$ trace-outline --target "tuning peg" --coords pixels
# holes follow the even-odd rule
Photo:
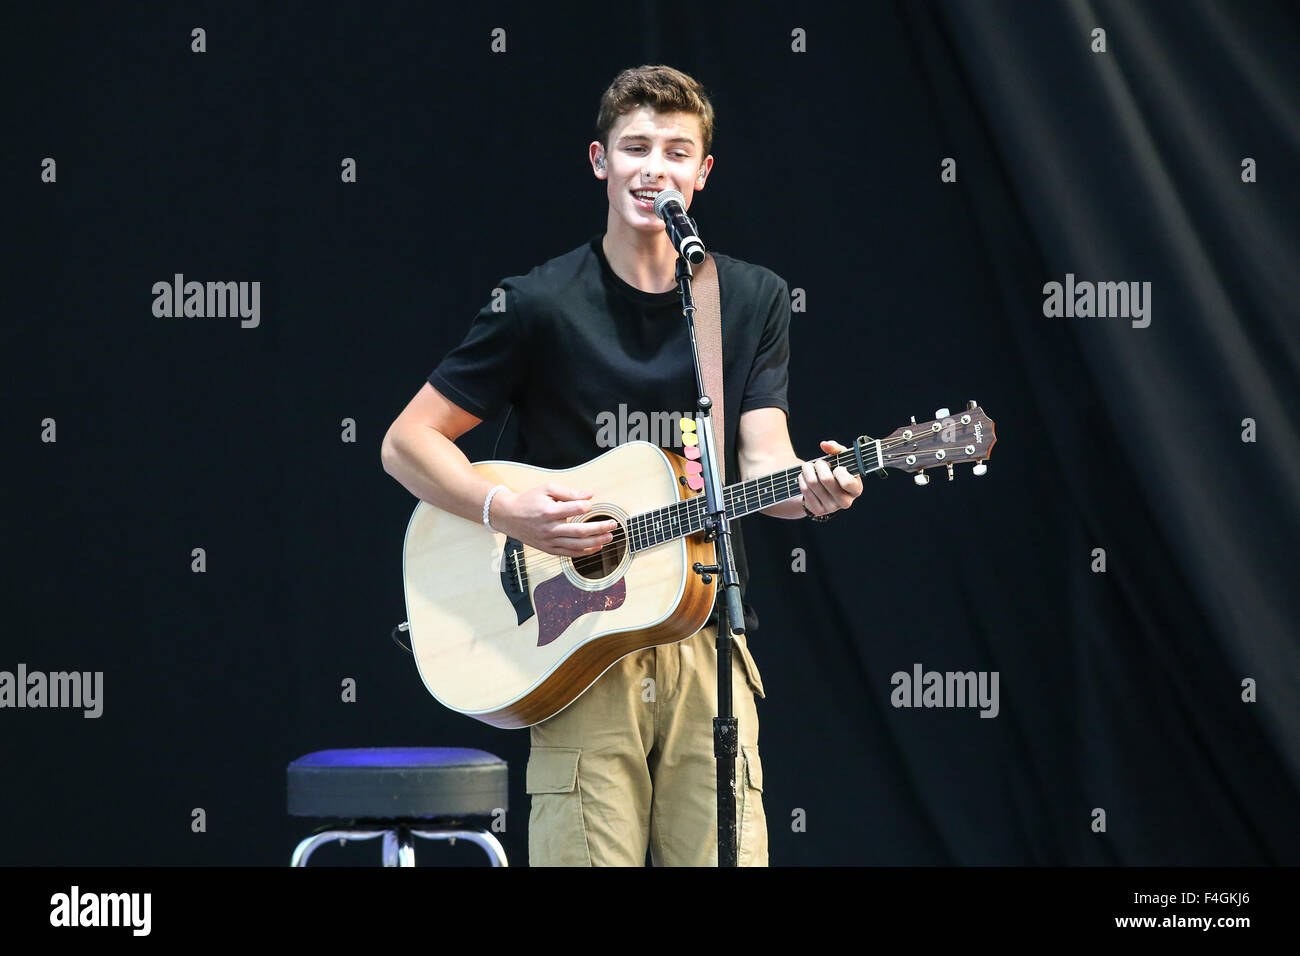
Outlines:
[[[923,486],[928,485],[931,479],[925,473],[923,469],[914,475],[914,481],[916,485]]]
[[[946,467],[947,469],[948,480],[951,481],[955,479],[954,467],[952,463],[947,463]]]
[[[911,416],[910,417],[910,423],[913,424],[917,424],[916,417],[917,416],[913,415]]]
[[[950,410],[945,407],[936,410],[934,416],[937,419],[942,419],[948,417],[950,414]]]
[[[975,410],[978,406],[976,400],[971,399],[967,402],[966,406],[967,410]]]
[[[972,472],[975,476],[982,476],[986,474],[987,470],[987,466],[982,460],[974,465]]]

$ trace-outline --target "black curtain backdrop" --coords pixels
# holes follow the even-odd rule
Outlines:
[[[193,4],[27,6],[9,33],[13,78],[4,174],[10,229],[5,319],[5,613],[0,669],[103,671],[103,713],[0,708],[0,864],[283,864],[310,824],[285,814],[285,764],[325,747],[441,745],[484,748],[511,762],[511,805],[502,839],[516,866],[527,862],[526,732],[501,732],[440,708],[388,632],[405,617],[399,556],[414,498],[380,468],[383,432],[500,282],[603,231],[607,203],[585,160],[599,94],[620,68],[664,61],[697,76],[712,93],[718,116],[714,174],[692,210],[713,248],[775,270],[807,298],[791,324],[791,433],[801,455],[977,398],[998,426],[989,474],[918,486],[896,472],[825,526],[755,517],[744,525],[761,627],[750,639],[769,692],[759,711],[773,864],[1300,864],[1295,542],[1300,534],[1300,442],[1286,406],[1296,398],[1300,353],[1294,297],[1300,170],[1300,17],[1289,3],[986,2],[676,6],[668,5]],[[261,282],[261,321],[154,316],[152,285],[178,273],[191,280]],[[926,669],[999,673],[1000,710],[893,707],[891,674]],[[1082,280],[1151,283],[1150,320],[1044,316],[1044,283]],[[378,849],[367,844],[321,849],[314,864],[374,865]],[[476,847],[419,845],[421,863],[484,864]],[[461,439],[470,460],[492,457],[500,419]],[[339,181],[346,157],[357,160],[358,182]],[[194,28],[206,31],[207,52],[190,52]]]

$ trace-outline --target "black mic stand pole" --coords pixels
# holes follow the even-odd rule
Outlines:
[[[745,629],[739,582],[720,477],[722,472],[716,458],[711,416],[711,399],[705,392],[694,323],[694,306],[691,283],[693,273],[689,261],[678,255],[676,274],[687,324],[699,395],[697,425],[706,504],[705,539],[714,541],[717,564],[705,565],[696,561],[692,570],[710,584],[710,574],[720,574],[726,600],[718,604],[717,638],[717,696],[718,714],[714,719],[714,749],[717,766],[717,842],[719,867],[738,865],[736,817],[736,760],[738,752],[738,723],[732,712],[732,633],[743,634]]]

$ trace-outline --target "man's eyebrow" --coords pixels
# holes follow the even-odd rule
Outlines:
[[[620,136],[618,142],[621,143],[635,141],[650,141],[651,137],[646,134],[625,134]],[[675,137],[666,141],[670,144],[680,144],[695,145],[695,139],[688,137]]]

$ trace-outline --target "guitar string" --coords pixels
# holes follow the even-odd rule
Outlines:
[[[705,502],[702,496],[679,502],[686,507],[682,511],[683,521],[665,521],[662,525],[658,522],[630,528],[635,553],[697,533],[702,530]],[[586,561],[600,562],[604,551],[623,543],[628,536],[621,527],[612,533],[613,539],[596,550],[573,557],[554,555],[527,545],[523,546],[524,572],[530,575],[558,573],[565,560],[576,562]],[[797,476],[787,480],[785,490],[779,493],[775,486],[746,493],[740,501],[734,495],[728,506],[743,508],[746,515],[797,497],[799,493],[793,491],[798,487]],[[764,504],[763,496],[775,491],[780,499]],[[662,530],[664,524],[673,532],[661,540],[655,540]],[[520,551],[511,555],[514,567],[518,569]],[[690,529],[686,531],[677,530],[683,525]],[[647,538],[643,543],[636,540],[641,537]]]
[[[644,533],[647,537],[654,532],[655,525],[646,517],[654,511],[637,515],[626,525],[621,525],[611,533],[613,537],[611,541],[601,546],[601,550],[624,542],[629,535],[624,529],[628,529],[633,538],[640,536]],[[534,568],[542,570],[550,570],[561,565],[563,560],[577,561],[586,558],[594,559],[600,557],[600,551],[595,551],[572,557],[551,555],[547,552],[525,545],[521,549],[526,552],[543,555],[552,560],[545,560],[525,566],[527,571]],[[691,519],[702,517],[700,509],[704,506],[704,499],[702,495],[687,499],[683,499],[676,503],[657,510],[667,511],[676,508],[681,508],[685,511],[686,523],[689,524]],[[734,507],[738,503],[747,509],[752,495],[761,504],[764,489],[756,489],[743,495],[743,501],[738,502],[734,500],[737,496],[734,494],[730,496],[733,500],[730,506]],[[798,474],[781,479],[786,483],[785,491],[789,492],[792,487],[798,488]],[[676,534],[662,542],[654,542],[654,544],[665,543],[683,535]],[[765,476],[754,481],[766,480],[773,476]],[[848,461],[854,461],[854,455],[848,454]],[[789,500],[797,495],[789,495],[783,500]],[[839,453],[836,457],[842,457],[847,453]],[[830,456],[824,456],[820,460],[827,460]],[[837,462],[836,467],[847,462]],[[769,507],[772,505],[764,505],[761,507]],[[632,523],[640,520],[640,524]],[[743,486],[743,483],[735,487]],[[773,485],[772,491],[776,490]],[[696,533],[693,531],[686,534]]]
[[[579,561],[586,559],[597,561],[601,559],[601,552],[625,541],[627,537],[622,526],[611,533],[615,536],[612,541],[602,545],[600,549],[573,557],[552,555],[548,552],[524,544],[521,549],[524,554],[524,572],[530,574],[537,571],[549,573],[561,569],[564,560]],[[697,496],[657,510],[670,510],[678,505],[685,506],[688,525],[693,519],[702,517],[702,509],[705,505],[703,496]],[[755,511],[783,502],[775,501],[768,505],[761,505],[763,489],[757,489],[744,495],[744,499],[740,504],[748,511],[751,495],[756,496],[759,506]],[[850,451],[813,460],[844,459],[834,466],[856,462],[856,456]],[[653,547],[699,531],[701,529],[697,528],[684,534],[676,533],[671,537],[663,540],[648,543],[645,547]],[[882,450],[886,447],[893,448],[912,443],[912,439],[899,438],[890,443],[882,442]],[[634,538],[641,532],[652,532],[654,526],[648,523],[638,526],[630,526]],[[785,480],[787,493],[794,487],[798,487],[798,471],[792,476],[787,476]],[[545,559],[529,562],[529,553],[536,555],[543,555]],[[518,551],[512,555],[514,566],[518,569]],[[642,519],[655,512],[647,512],[633,517]],[[790,494],[783,500],[789,500],[798,495]],[[954,449],[966,447],[962,445],[947,446]],[[905,456],[891,455],[885,457],[893,459]],[[754,481],[762,481],[773,476],[766,476]],[[937,467],[944,462],[936,462],[932,467]],[[732,508],[739,502],[732,501]],[[735,488],[747,483],[742,482]]]
[[[520,553],[524,561],[523,573],[530,575],[539,572],[545,573],[558,572],[563,566],[563,561],[601,561],[602,552],[625,542],[630,535],[634,538],[643,533],[658,534],[657,522],[649,523],[647,516],[655,513],[652,511],[633,516],[633,520],[640,519],[642,523],[636,526],[630,522],[626,526],[621,525],[612,532],[613,539],[596,550],[573,557],[554,555],[528,545],[522,545],[520,551],[511,554],[512,563],[517,573]],[[667,511],[684,506],[686,521],[676,524],[690,524],[692,519],[703,518],[702,510],[705,506],[705,500],[702,494],[656,510]],[[768,505],[761,504],[765,490],[777,491],[774,484],[771,489],[756,488],[745,493],[742,501],[731,501],[731,508],[738,504],[748,512],[751,495],[760,505],[753,511],[758,511],[784,501],[775,501]],[[851,449],[848,451],[825,456],[809,461],[836,461],[832,468],[856,462],[856,456]],[[881,445],[882,451],[887,448],[891,449],[914,443],[918,435],[910,439],[900,437],[893,440],[882,440]],[[785,492],[797,487],[801,471],[783,478],[786,484]],[[684,534],[675,533],[669,538],[647,544],[646,547],[653,547],[699,531],[698,528]],[[966,447],[958,444],[945,447],[944,451]],[[752,480],[760,483],[774,476],[766,476]],[[897,459],[905,457],[901,455],[886,455],[886,459]],[[530,560],[531,555],[543,555],[543,560]],[[790,494],[782,500],[792,500],[797,494]],[[742,487],[749,482],[743,482],[731,487],[738,488]],[[939,461],[930,467],[939,467],[945,462]]]

